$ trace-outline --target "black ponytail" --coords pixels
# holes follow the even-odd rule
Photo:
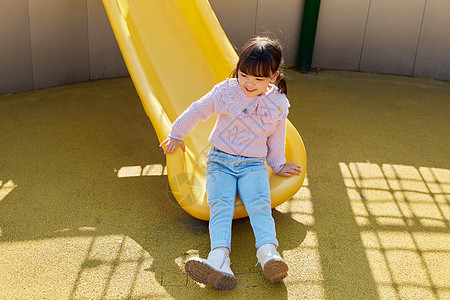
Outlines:
[[[277,86],[281,93],[284,93],[287,97],[287,83],[285,77],[285,73],[284,75],[283,71],[279,70],[280,73],[279,74],[274,84]]]

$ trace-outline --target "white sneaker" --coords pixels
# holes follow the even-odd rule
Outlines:
[[[258,261],[261,265],[265,276],[269,279],[271,283],[275,283],[280,281],[288,275],[288,267],[284,260],[280,255],[273,244],[266,244],[262,246],[257,250],[257,255]]]
[[[206,260],[201,258],[195,257],[188,259],[185,264],[185,270],[188,276],[197,282],[205,284],[213,285],[215,288],[223,290],[229,290],[235,287],[237,282],[236,278],[231,270],[230,265],[231,264],[229,256],[228,257],[223,250],[217,249],[210,252]]]

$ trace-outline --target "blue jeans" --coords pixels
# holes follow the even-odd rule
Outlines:
[[[267,170],[264,162],[266,158],[257,158],[237,156],[226,153],[213,147],[208,153],[206,180],[206,187],[208,202],[210,209],[210,216],[209,227],[211,243],[211,250],[220,247],[225,247],[231,250],[231,237],[232,219],[234,214],[236,194],[238,194],[245,206],[256,240],[255,244],[256,248],[268,243],[272,243],[278,246],[278,242],[276,238],[275,224],[272,215],[271,208],[270,189]]]

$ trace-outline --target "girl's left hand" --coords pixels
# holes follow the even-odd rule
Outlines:
[[[288,177],[292,176],[293,175],[300,175],[302,171],[301,170],[301,166],[294,163],[286,163],[281,170],[277,173],[276,174],[281,176]]]

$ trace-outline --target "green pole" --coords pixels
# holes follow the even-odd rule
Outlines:
[[[305,0],[304,7],[301,29],[299,45],[297,60],[297,69],[304,71],[310,71],[311,67],[313,54],[315,38],[320,6],[320,0]]]

